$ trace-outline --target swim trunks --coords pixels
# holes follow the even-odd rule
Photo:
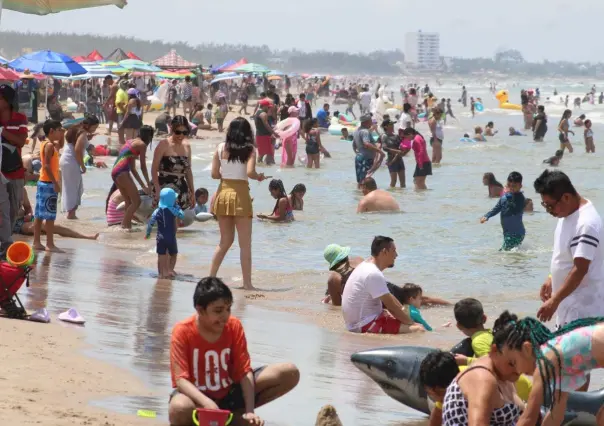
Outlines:
[[[54,189],[54,184],[50,182],[46,182],[38,181],[36,197],[35,218],[43,220],[49,220],[53,221],[56,220],[58,194]]]
[[[369,323],[362,327],[361,331],[362,333],[383,334],[398,334],[402,324],[401,322],[389,313],[384,310],[378,317]]]
[[[520,246],[524,239],[525,235],[514,234],[510,233],[504,233],[504,241],[500,251],[508,251],[519,246]]]

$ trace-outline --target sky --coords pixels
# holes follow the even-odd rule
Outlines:
[[[117,28],[121,34],[149,40],[182,41],[195,45],[206,42],[264,45],[277,49],[323,50],[361,52],[383,49],[404,49],[405,35],[409,31],[439,32],[441,36],[441,56],[492,57],[498,49],[518,49],[527,60],[604,61],[604,50],[595,48],[598,44],[589,41],[584,25],[591,25],[595,35],[597,26],[596,21],[585,21],[584,11],[593,17],[604,16],[604,0],[582,0],[579,11],[563,0],[507,0],[500,2],[472,0],[335,0],[298,0],[294,2],[279,0],[229,0],[225,1],[193,0],[128,0],[128,6],[122,10],[112,6],[75,11],[40,17],[3,10],[0,29],[39,32],[61,32],[112,35]]]

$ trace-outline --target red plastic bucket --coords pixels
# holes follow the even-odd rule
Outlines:
[[[193,411],[193,416],[192,416],[195,426],[228,426],[232,419],[233,415],[230,411],[224,410],[211,410],[198,408]]]

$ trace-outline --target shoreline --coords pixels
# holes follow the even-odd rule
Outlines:
[[[159,424],[158,420],[137,417],[135,412],[129,416],[92,405],[93,401],[113,396],[149,396],[153,395],[137,377],[112,363],[86,355],[84,351],[92,348],[86,341],[86,334],[62,324],[42,324],[28,321],[3,319],[0,331],[0,356],[3,363],[2,387],[0,387],[0,423],[18,425],[43,424],[47,426],[71,426],[75,424],[114,426],[127,424],[133,426]]]

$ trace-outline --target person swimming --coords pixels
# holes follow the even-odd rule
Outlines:
[[[493,136],[498,133],[498,131],[494,129],[494,125],[493,121],[489,121],[485,127],[485,135],[488,136]]]
[[[300,183],[294,186],[288,197],[289,202],[293,210],[297,210],[302,211],[304,208],[304,202],[303,198],[306,192],[306,188],[304,184]]]
[[[513,127],[510,127],[509,130],[509,136],[525,136],[524,134],[517,130]]]
[[[494,174],[490,172],[486,172],[488,173],[484,173],[482,181],[484,186],[488,186],[488,194],[489,198],[499,198],[504,191],[504,187],[501,183],[497,181]]]
[[[269,191],[273,197],[277,200],[275,206],[271,215],[259,214],[256,216],[260,219],[265,219],[276,222],[290,222],[294,220],[293,210],[283,184],[281,180],[277,179],[273,179],[269,184]]]
[[[555,167],[559,165],[564,153],[564,151],[560,149],[555,152],[555,155],[543,161],[544,164],[548,164]]]
[[[483,129],[479,126],[477,126],[474,128],[475,134],[473,139],[476,141],[482,142],[486,142],[487,140],[485,136],[483,134]]]

